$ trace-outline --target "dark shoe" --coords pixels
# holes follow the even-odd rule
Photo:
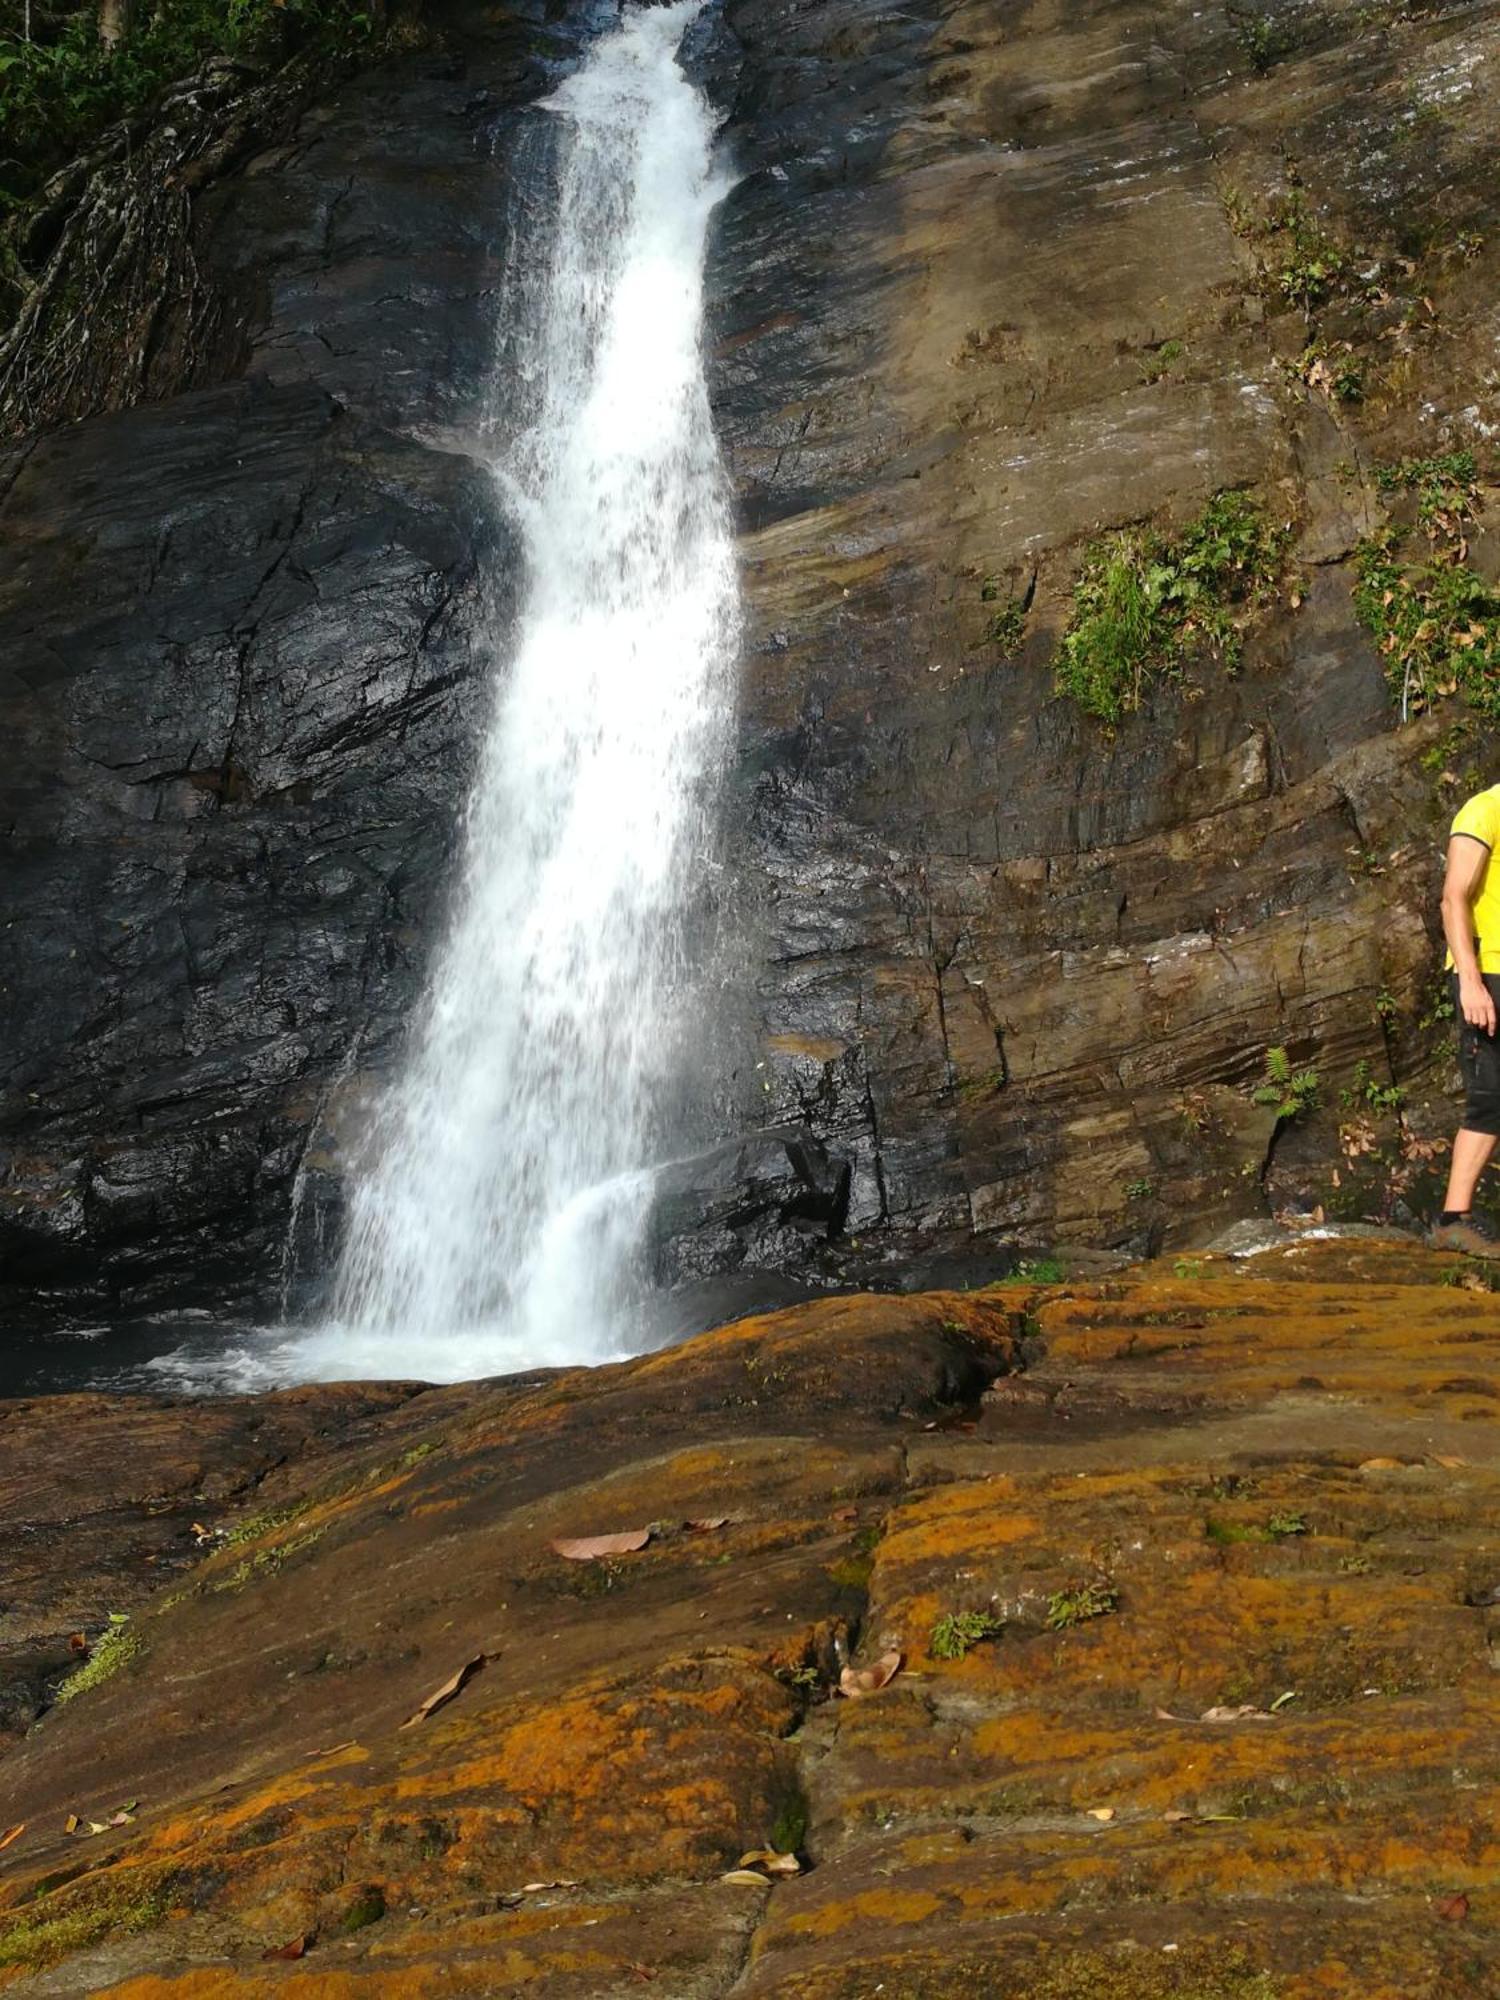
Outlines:
[[[1435,1225],[1428,1233],[1426,1240],[1430,1247],[1491,1259],[1500,1259],[1500,1239],[1487,1219],[1471,1213],[1460,1220]]]

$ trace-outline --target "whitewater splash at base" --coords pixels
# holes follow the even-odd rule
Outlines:
[[[693,993],[684,946],[684,915],[711,844],[714,794],[731,727],[738,604],[727,491],[709,411],[700,347],[703,260],[709,214],[724,190],[713,169],[714,116],[675,59],[692,3],[631,13],[546,103],[555,121],[557,205],[544,269],[510,288],[504,390],[532,395],[532,422],[495,460],[501,503],[519,522],[527,560],[527,590],[513,658],[498,663],[497,699],[466,819],[457,901],[404,1062],[377,1119],[369,1162],[355,1182],[329,1322],[281,1346],[274,1365],[281,1377],[413,1375],[447,1380],[534,1365],[604,1358],[623,1349],[659,1123]]]

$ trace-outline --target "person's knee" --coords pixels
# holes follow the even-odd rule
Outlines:
[[[1495,1087],[1474,1087],[1468,1093],[1462,1123],[1462,1130],[1481,1135],[1493,1141],[1500,1139],[1500,1084]]]

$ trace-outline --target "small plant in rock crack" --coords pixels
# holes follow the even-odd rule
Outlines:
[[[1047,1624],[1050,1629],[1063,1630],[1114,1613],[1118,1608],[1118,1593],[1112,1586],[1089,1583],[1073,1589],[1052,1594],[1048,1600]]]
[[[1309,1531],[1304,1515],[1299,1512],[1281,1511],[1272,1515],[1266,1523],[1266,1533],[1270,1538],[1278,1540],[1306,1535]]]
[[[1278,1121],[1293,1121],[1314,1109],[1319,1101],[1320,1083],[1316,1067],[1295,1068],[1285,1048],[1274,1045],[1266,1050],[1262,1081],[1252,1093],[1253,1102],[1274,1110]]]
[[[1000,1635],[1005,1621],[991,1612],[965,1611],[945,1614],[933,1625],[927,1649],[932,1658],[940,1660],[960,1660],[976,1645]]]
[[[1378,1113],[1399,1111],[1406,1097],[1403,1089],[1393,1082],[1383,1084],[1375,1079],[1367,1060],[1362,1059],[1357,1063],[1351,1085],[1340,1091],[1340,1102],[1346,1109],[1362,1103]]]

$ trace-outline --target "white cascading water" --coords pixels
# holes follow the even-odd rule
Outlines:
[[[647,1172],[695,986],[685,947],[684,917],[711,848],[715,783],[729,743],[738,612],[728,496],[709,411],[700,347],[703,263],[709,214],[725,190],[713,167],[714,116],[675,58],[699,0],[630,12],[546,102],[561,126],[550,256],[503,338],[534,394],[534,421],[495,461],[502,505],[519,521],[529,574],[513,658],[498,663],[497,699],[467,813],[456,902],[404,1063],[378,1114],[369,1162],[355,1181],[330,1320],[283,1351],[278,1372],[306,1377],[405,1375],[448,1380],[543,1364],[607,1358],[630,1345],[629,1305],[649,1189]]]

